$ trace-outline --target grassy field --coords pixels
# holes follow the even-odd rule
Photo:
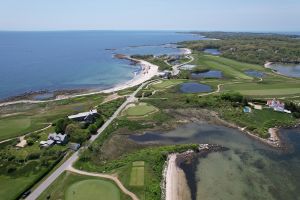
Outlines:
[[[41,200],[45,200],[50,194],[51,199],[64,199],[68,200],[71,199],[75,200],[79,199],[94,200],[94,199],[101,200],[129,200],[130,198],[121,192],[117,186],[113,182],[95,177],[85,176],[79,175],[69,172],[65,172],[52,184],[44,191],[38,199]]]
[[[157,111],[157,108],[151,105],[143,103],[140,103],[140,104],[130,107],[124,111],[125,112],[123,113],[129,117],[142,117],[149,114],[153,113]]]
[[[80,200],[84,199],[89,200],[102,200],[100,199],[107,200],[120,200],[120,192],[118,188],[112,183],[108,181],[102,180],[91,179],[89,180],[85,180],[74,183],[70,185],[65,194],[65,199],[68,200]]]
[[[62,117],[80,112],[86,111],[95,106],[100,104],[104,100],[104,95],[92,95],[84,97],[77,97],[72,99],[64,100],[53,102],[43,103],[32,105],[22,104],[15,106],[9,106],[0,110],[0,140],[8,139],[14,137],[22,135],[45,127],[49,124]]]
[[[119,178],[122,182],[126,188],[133,192],[138,196],[140,200],[152,200],[161,198],[161,192],[160,183],[162,179],[162,175],[163,167],[169,153],[178,152],[183,152],[189,150],[194,150],[198,148],[198,145],[189,144],[191,145],[178,145],[159,147],[148,148],[137,151],[129,154],[125,154],[118,159],[114,160],[107,161],[105,165],[101,165],[93,162],[92,160],[88,161],[79,161],[75,164],[76,168],[81,168],[88,171],[95,171],[111,173],[117,173]],[[133,165],[141,167],[142,162],[140,161],[144,161],[144,185],[136,186],[131,186],[132,177],[138,182],[142,180],[140,177],[132,176],[132,169]],[[97,153],[92,156],[99,156],[99,154]],[[142,173],[141,169],[138,173]]]
[[[132,186],[144,186],[144,165],[145,165],[144,161],[136,161],[132,163],[131,175],[130,176],[130,181],[129,185]]]

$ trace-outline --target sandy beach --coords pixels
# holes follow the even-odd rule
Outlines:
[[[157,75],[158,75],[158,69],[159,67],[148,62],[143,60],[134,59],[129,57],[125,58],[136,62],[142,68],[140,73],[135,75],[130,81],[123,83],[119,84],[112,88],[104,90],[92,92],[82,93],[84,94],[70,95],[60,95],[55,98],[56,99],[46,100],[22,100],[6,102],[0,103],[0,107],[10,105],[22,103],[39,103],[55,101],[77,97],[87,96],[89,95],[105,93],[105,94],[112,93],[128,88],[136,86],[141,84],[149,80],[153,77]]]
[[[166,188],[165,192],[166,198],[164,199],[169,200],[184,200],[191,199],[191,196],[184,171],[178,167],[177,162],[177,154],[170,154],[168,158],[168,163],[166,173],[166,184],[165,186]]]

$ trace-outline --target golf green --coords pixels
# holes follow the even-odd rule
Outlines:
[[[83,200],[81,199],[88,200],[120,200],[120,192],[118,188],[111,182],[103,180],[97,180],[89,179],[91,180],[86,180],[74,183],[68,188],[65,195],[66,199],[67,200]]]

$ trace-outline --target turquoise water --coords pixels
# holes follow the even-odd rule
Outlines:
[[[192,174],[194,177],[196,192],[192,195],[198,200],[274,200],[299,200],[300,182],[300,129],[286,129],[282,130],[282,136],[286,143],[291,144],[290,151],[284,152],[276,151],[261,143],[234,129],[208,124],[189,124],[180,127],[173,131],[161,133],[157,132],[148,133],[141,135],[134,135],[130,136],[131,139],[140,143],[147,143],[152,142],[166,144],[201,143],[219,144],[229,148],[229,150],[224,152],[209,153],[206,157],[198,159],[195,171],[190,171],[188,177]]]
[[[134,76],[134,72],[138,70],[139,66],[133,66],[127,61],[113,58],[113,53],[138,54],[175,54],[180,53],[179,49],[174,48],[174,45],[165,46],[158,46],[164,44],[175,43],[181,41],[200,39],[199,36],[188,34],[181,34],[173,32],[159,31],[76,31],[62,32],[0,32],[0,99],[32,91],[37,91],[46,89],[50,90],[71,89],[91,88],[104,89],[129,80]]]
[[[211,86],[203,84],[191,82],[187,83],[182,83],[180,86],[180,92],[185,93],[195,93],[208,92],[212,91],[212,90]]]

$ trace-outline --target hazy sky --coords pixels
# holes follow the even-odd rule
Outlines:
[[[117,30],[196,30],[253,31],[300,31],[300,0],[0,0],[0,30],[92,30],[96,29]]]

